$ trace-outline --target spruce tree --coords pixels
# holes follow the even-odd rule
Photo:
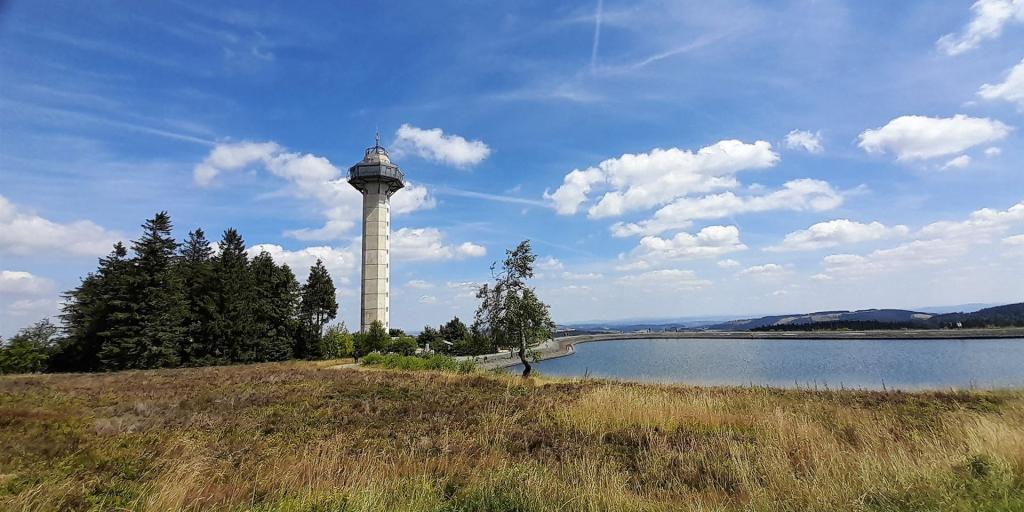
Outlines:
[[[217,351],[213,328],[213,324],[217,309],[217,283],[215,279],[213,260],[214,252],[202,229],[197,229],[189,233],[188,240],[182,245],[178,266],[178,272],[181,278],[188,309],[185,321],[187,340],[183,347],[182,362],[188,365],[198,365],[207,364]]]
[[[253,361],[255,357],[255,349],[253,345],[253,324],[252,281],[248,266],[248,258],[245,251],[245,242],[236,230],[229,228],[224,232],[220,245],[220,251],[214,261],[214,268],[216,288],[215,312],[212,326],[212,334],[216,344],[210,358],[212,363]]]
[[[104,343],[100,353],[100,358],[105,369],[146,368],[170,367],[180,365],[180,355],[185,339],[185,320],[187,309],[180,280],[174,268],[178,243],[171,237],[172,223],[167,212],[160,212],[143,224],[143,235],[131,244],[135,255],[129,272],[128,286],[131,303],[126,316]]]
[[[302,289],[300,312],[300,319],[304,336],[300,337],[295,356],[310,358],[319,357],[319,342],[323,334],[323,327],[337,316],[338,305],[336,299],[336,291],[330,274],[319,258],[311,268],[306,282]]]
[[[104,342],[117,330],[118,322],[122,322],[128,317],[131,300],[127,284],[131,262],[126,258],[127,250],[121,242],[117,242],[109,255],[100,259],[98,270],[86,276],[78,287],[65,293],[61,317],[65,335],[59,342],[55,353],[51,360],[51,370],[63,372],[96,371],[101,370],[100,352]]]
[[[470,338],[469,337],[469,330],[465,324],[456,316],[451,320],[439,328],[439,334],[443,339],[453,343]]]
[[[294,322],[299,289],[299,285],[290,269],[287,265],[277,266],[270,255],[265,250],[251,260],[250,266],[254,287],[253,301],[254,353],[254,360],[264,361],[271,360],[283,360],[291,357],[294,349]]]
[[[417,337],[417,343],[419,347],[424,348],[429,345],[435,352],[438,348],[437,344],[440,342],[441,337],[437,329],[429,325],[426,325]]]

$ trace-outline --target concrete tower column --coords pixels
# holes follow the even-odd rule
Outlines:
[[[363,197],[362,281],[361,314],[361,330],[365,332],[374,321],[381,321],[386,329],[389,328],[389,278],[390,262],[389,257],[390,239],[390,194],[386,183],[369,183]]]
[[[404,176],[398,167],[390,161],[390,157],[380,143],[378,134],[375,146],[367,149],[363,159],[349,169],[349,183],[363,194],[362,255],[360,329],[365,333],[374,321],[380,321],[386,330],[390,328],[389,290],[390,258],[390,196],[404,186]]]

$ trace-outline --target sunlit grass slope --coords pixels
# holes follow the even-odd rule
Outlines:
[[[5,510],[393,510],[398,511],[667,510],[1024,510],[1024,392],[917,393],[705,388],[590,382],[527,381],[498,375],[323,368],[312,362],[89,375],[0,377],[0,509]]]

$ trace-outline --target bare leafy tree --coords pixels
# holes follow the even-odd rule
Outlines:
[[[475,316],[475,323],[483,333],[491,337],[496,345],[516,349],[524,367],[522,377],[530,376],[532,368],[527,356],[529,349],[550,338],[555,327],[550,317],[549,307],[538,298],[534,289],[527,285],[527,279],[532,278],[535,258],[528,240],[520,243],[515,249],[506,251],[506,256],[499,271],[492,263],[491,271],[494,282],[480,287],[476,295],[481,301]]]

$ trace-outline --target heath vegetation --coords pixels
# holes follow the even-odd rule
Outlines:
[[[235,366],[135,371],[85,375],[52,374],[0,377],[0,510],[392,510],[396,511],[555,510],[819,510],[823,511],[926,510],[1021,510],[1024,506],[1024,394],[1018,391],[927,392],[824,391],[643,385],[596,381],[560,381],[493,374],[373,369],[330,369],[325,362],[302,361]],[[372,356],[384,365],[402,366],[402,356]]]

